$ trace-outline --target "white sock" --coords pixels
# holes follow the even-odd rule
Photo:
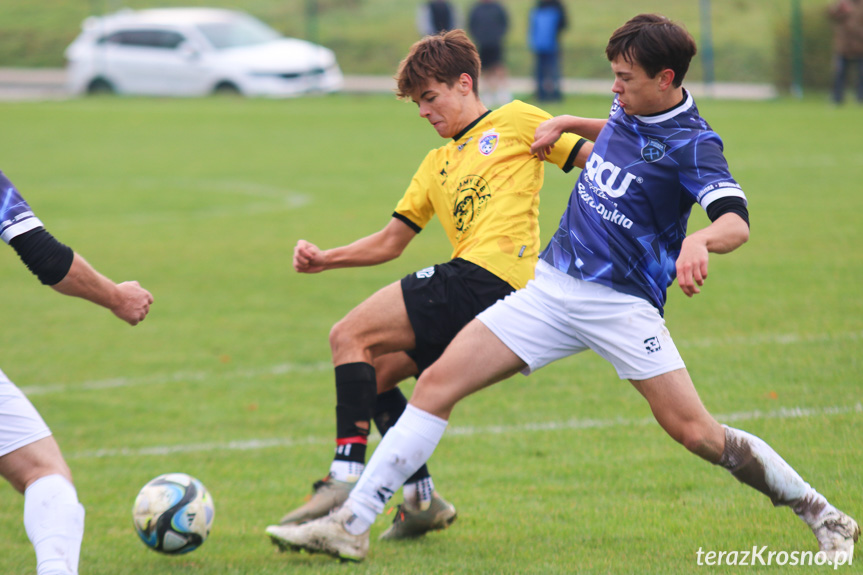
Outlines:
[[[362,473],[365,466],[361,463],[349,461],[334,460],[331,464],[329,474],[331,478],[339,481],[353,483],[357,481]]]
[[[431,477],[427,477],[418,481],[411,483],[406,483],[403,488],[404,499],[406,503],[410,503],[414,507],[424,511],[430,507],[431,502],[434,491],[434,483]]]
[[[350,495],[347,503],[359,519],[350,526],[349,531],[356,534],[366,531],[383,510],[386,503],[405,481],[428,460],[442,437],[448,422],[409,404],[394,427],[387,432],[368,463],[365,470]]]
[[[824,497],[813,488],[762,439],[743,431],[726,426],[726,446],[719,464],[728,469],[740,481],[760,491],[769,497],[775,506],[790,506],[799,517],[812,528],[826,513],[835,510]]]
[[[36,551],[38,575],[77,575],[81,543],[83,538],[85,510],[78,500],[75,488],[67,479],[60,475],[55,474],[40,478],[31,484],[25,491],[24,520],[26,532]]]

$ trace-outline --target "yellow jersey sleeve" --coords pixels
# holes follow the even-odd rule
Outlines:
[[[434,192],[439,188],[434,179],[436,150],[432,150],[426,157],[414,175],[410,184],[403,197],[396,207],[394,215],[418,232],[425,227],[436,211],[436,207],[433,201]],[[437,206],[442,210],[442,206]]]

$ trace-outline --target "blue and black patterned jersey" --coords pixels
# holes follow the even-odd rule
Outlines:
[[[684,102],[669,111],[653,116],[628,116],[614,99],[608,122],[599,135],[587,164],[578,179],[556,233],[540,257],[558,269],[579,279],[601,283],[621,292],[645,298],[663,312],[667,288],[676,276],[675,263],[686,235],[687,222],[693,204],[698,203],[704,208],[719,198],[735,196],[746,200],[740,187],[730,174],[720,138],[700,116],[692,96],[684,91]]]
[[[12,238],[39,227],[43,227],[42,222],[35,216],[30,207],[6,176],[0,171],[0,238],[8,244]]]

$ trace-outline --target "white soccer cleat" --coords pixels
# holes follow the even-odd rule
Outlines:
[[[836,509],[827,513],[812,529],[819,543],[820,551],[825,553],[828,560],[833,563],[837,558],[845,564],[850,564],[853,556],[854,546],[860,535],[860,529],[856,522],[849,516]]]
[[[268,527],[266,531],[273,543],[283,550],[297,551],[304,550],[314,553],[325,553],[345,561],[361,561],[367,556],[369,545],[369,531],[359,535],[354,535],[345,530],[345,524],[349,523],[357,516],[347,507],[343,507],[326,516],[306,523],[295,525],[276,525]]]

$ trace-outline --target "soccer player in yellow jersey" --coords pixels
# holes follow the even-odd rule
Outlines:
[[[323,516],[343,503],[364,468],[367,439],[372,418],[382,435],[396,422],[408,403],[396,384],[430,366],[464,325],[495,301],[522,287],[532,278],[540,246],[538,218],[539,192],[543,182],[544,163],[529,151],[538,125],[551,117],[546,112],[517,100],[490,112],[478,97],[479,58],[476,49],[461,29],[423,38],[413,46],[397,72],[398,97],[414,101],[422,117],[448,142],[427,154],[385,228],[348,245],[326,250],[301,239],[295,247],[293,265],[298,273],[315,273],[336,268],[376,265],[396,258],[436,214],[454,248],[450,261],[420,270],[379,290],[347,314],[330,332],[330,344],[335,367],[337,436],[335,457],[327,477],[315,484],[312,499],[266,530],[278,544],[278,530]],[[404,484],[405,501],[383,539],[414,537],[449,526],[456,517],[455,507],[437,494],[425,465]],[[593,144],[573,135],[563,135],[545,159],[567,172],[574,166],[582,167]]]

